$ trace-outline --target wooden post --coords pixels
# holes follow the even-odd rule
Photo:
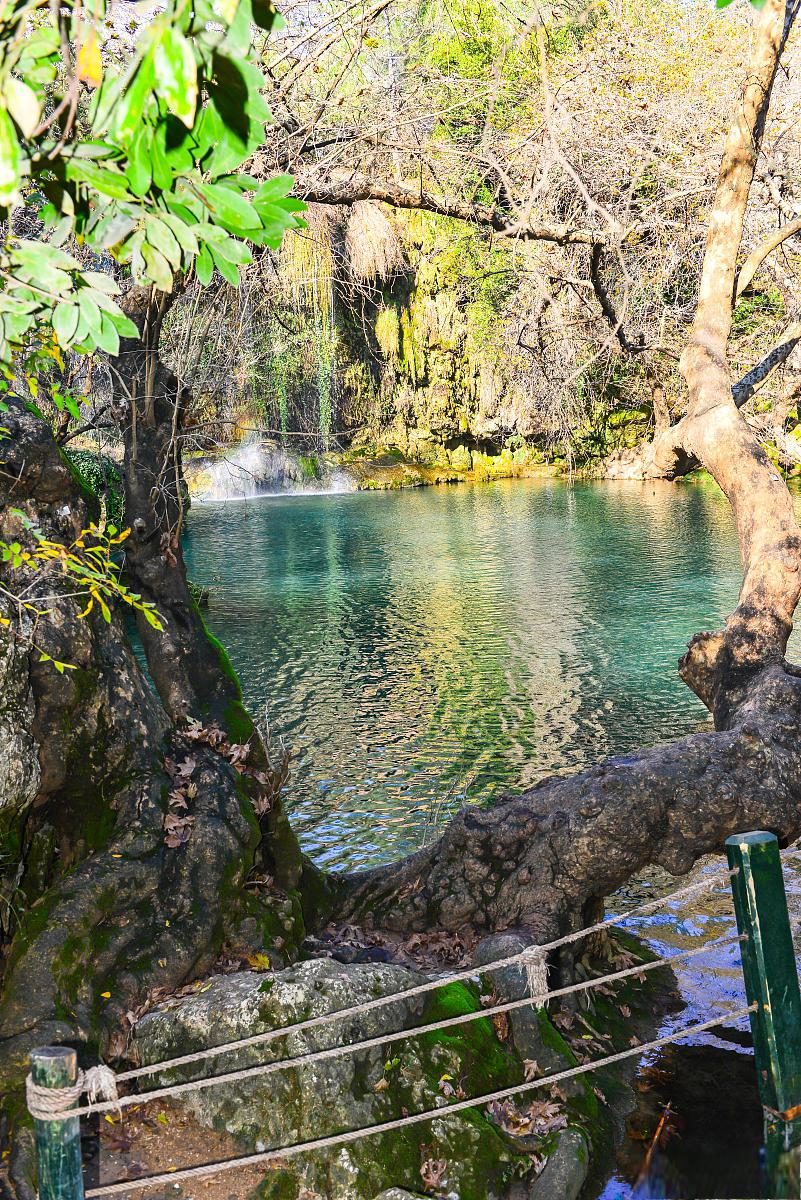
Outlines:
[[[34,1119],[38,1180],[38,1200],[84,1200],[80,1136],[80,1121],[77,1117],[54,1121]],[[59,1088],[75,1084],[77,1077],[77,1052],[69,1047],[49,1046],[35,1050],[31,1055],[31,1075],[34,1083],[42,1087]]]
[[[725,844],[730,867],[738,869],[731,881],[738,930],[748,938],[740,944],[747,999],[758,1006],[750,1016],[760,1097],[765,1111],[766,1164],[771,1197],[798,1199],[801,1194],[798,1149],[801,1145],[801,997],[790,927],[778,840],[769,832],[754,832],[729,836]]]

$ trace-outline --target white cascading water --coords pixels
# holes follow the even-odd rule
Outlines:
[[[309,479],[298,458],[279,446],[258,440],[251,440],[213,460],[203,460],[196,472],[189,466],[187,473],[190,489],[197,501],[214,501],[244,499],[268,495],[337,493],[353,491],[355,484],[341,470],[328,471],[321,480]]]

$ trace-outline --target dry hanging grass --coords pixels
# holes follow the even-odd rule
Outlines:
[[[347,225],[345,241],[347,256],[351,275],[358,282],[367,283],[386,280],[404,271],[407,265],[403,246],[395,227],[377,202],[366,200],[352,205]]]
[[[334,250],[335,214],[323,205],[310,205],[304,216],[306,229],[288,232],[283,241],[280,253],[280,265],[281,275],[291,288],[295,308],[318,312],[326,319],[330,316],[333,300],[333,282],[335,271]]]

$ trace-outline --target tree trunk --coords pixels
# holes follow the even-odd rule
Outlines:
[[[6,966],[0,1017],[0,1082],[4,1118],[17,1125],[24,1120],[22,1082],[31,1048],[51,1042],[89,1043],[93,1054],[120,1055],[126,1047],[129,1011],[136,1010],[154,989],[170,990],[210,971],[224,942],[244,954],[263,950],[292,958],[304,934],[298,892],[301,858],[281,807],[262,742],[244,720],[236,679],[219,668],[213,641],[196,652],[202,666],[186,673],[188,698],[180,725],[159,702],[128,644],[121,613],[79,615],[86,602],[58,571],[34,579],[33,596],[48,613],[26,637],[2,631],[6,706],[0,728],[6,765],[0,807],[4,876],[18,887],[14,899],[24,911]],[[68,545],[88,526],[90,504],[44,422],[15,400],[3,420],[6,431],[0,480],[0,538],[25,544],[26,534],[14,510],[21,510],[51,539]],[[200,622],[194,605],[180,608],[181,587],[170,580],[172,591],[140,588],[164,608],[166,642],[186,619]],[[31,1195],[30,1158],[24,1139],[16,1142],[15,1177],[20,1195]],[[1,582],[12,592],[21,580],[5,566]],[[145,643],[149,665],[158,659],[158,638]],[[70,664],[61,674],[42,655]],[[186,585],[179,557],[169,567]],[[265,879],[265,862],[275,862],[274,877]],[[244,887],[256,866],[259,885]]]

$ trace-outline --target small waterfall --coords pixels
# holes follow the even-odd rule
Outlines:
[[[265,472],[265,456],[261,443],[255,441],[240,446],[222,458],[212,461],[204,471],[201,482],[202,488],[198,498],[210,500],[221,500],[247,498],[257,496],[262,488]]]
[[[185,465],[185,476],[191,494],[196,501],[216,501],[252,498],[267,495],[323,493],[341,493],[355,490],[355,483],[344,471],[318,459],[297,455],[274,443],[253,439],[219,456],[191,459]]]

